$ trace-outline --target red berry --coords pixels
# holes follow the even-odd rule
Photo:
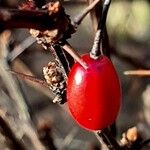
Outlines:
[[[67,84],[67,99],[69,108],[72,115],[76,122],[84,128],[91,130],[100,130],[105,128],[110,125],[115,121],[119,111],[121,94],[120,86],[118,77],[113,65],[109,59],[105,56],[101,56],[101,57],[95,60],[90,57],[89,54],[87,54],[81,57],[86,63],[87,63],[88,67],[87,69],[83,68],[79,63],[75,63],[72,68],[69,74]]]

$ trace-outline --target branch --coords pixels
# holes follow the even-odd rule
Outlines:
[[[54,25],[55,27],[54,19],[53,17],[48,15],[47,11],[43,10],[44,11],[27,10],[9,9],[0,8],[0,23],[1,27],[5,29],[10,28],[33,28],[42,30],[43,29],[48,29],[53,28]]]

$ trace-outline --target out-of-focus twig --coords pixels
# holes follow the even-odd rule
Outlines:
[[[24,42],[22,42],[18,45],[9,53],[7,59],[9,60],[7,61],[12,61],[18,57],[22,52],[23,54],[23,50],[24,51],[36,41],[33,37],[30,36],[28,37],[24,40],[22,41]]]
[[[71,142],[72,142],[78,131],[78,128],[74,127],[64,139],[62,143],[63,143],[61,147],[61,150],[65,150]]]
[[[27,120],[28,120],[29,117],[26,105],[25,106],[23,98],[22,96],[20,92],[19,94],[19,90],[17,85],[12,77],[10,73],[8,73],[7,69],[9,69],[9,67],[6,61],[7,56],[8,52],[7,48],[9,39],[10,33],[9,31],[6,31],[2,33],[0,37],[0,48],[1,52],[0,59],[0,70],[1,74],[0,75],[8,90],[10,95],[12,98],[13,99],[14,99],[17,106],[18,111],[20,115],[20,119]]]
[[[10,96],[14,101],[13,101],[15,105],[14,109],[16,109],[20,120],[20,124],[17,125],[20,126],[20,131],[21,129],[23,133],[28,136],[28,137],[31,141],[34,146],[37,150],[44,150],[44,148],[43,146],[38,139],[36,131],[31,124],[32,121],[31,120],[28,110],[28,108],[22,95],[19,89],[19,87],[17,83],[13,77],[12,77],[11,73],[6,70],[10,70],[9,66],[7,62],[8,48],[9,38],[11,33],[9,32],[11,31],[4,31],[0,36],[0,53],[0,76],[6,87]]]
[[[138,76],[150,76],[150,70],[127,70],[129,71],[125,71],[124,74],[125,75]]]
[[[6,139],[7,145],[11,148],[12,148],[16,150],[26,150],[26,148],[24,144],[16,137],[14,132],[11,128],[11,127],[8,122],[7,119],[7,118],[2,110],[0,110],[0,126],[2,130],[2,134],[8,139]]]
[[[51,121],[47,118],[44,118],[38,121],[40,122],[37,124],[37,128],[39,136],[40,141],[44,144],[47,149],[48,150],[57,150],[56,145],[55,147],[54,142],[52,137],[51,128],[52,130],[51,126],[52,127]]]

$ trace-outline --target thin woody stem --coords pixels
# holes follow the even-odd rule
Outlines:
[[[44,86],[47,87],[48,87],[47,83],[43,80],[39,79],[34,76],[29,75],[15,71],[8,70],[11,71],[9,72],[17,76],[22,78],[22,79],[26,80],[26,79],[34,82]]]
[[[103,6],[102,10],[102,14],[99,20],[97,31],[95,36],[94,43],[92,48],[91,53],[90,52],[92,58],[96,59],[101,55],[99,54],[103,55],[103,52],[101,47],[99,46],[101,46],[101,42],[103,37],[103,33],[105,28],[106,18],[107,18],[107,14],[111,1],[112,0],[105,0]]]
[[[94,2],[93,2],[81,12],[80,13],[80,14],[75,17],[72,23],[76,28],[82,21],[89,12],[102,0],[94,0]]]
[[[67,42],[65,42],[65,44],[61,47],[66,51],[79,63],[86,69],[89,67],[87,65],[86,62],[83,61],[80,56],[76,51],[77,50],[74,50],[72,46]]]
[[[109,131],[107,127],[106,129],[104,129],[101,131],[99,131],[95,132],[95,134],[97,138],[100,142],[100,143],[105,144],[108,148],[110,150],[122,150],[124,149],[120,146],[112,135],[110,131]]]
[[[56,61],[58,61],[59,65],[62,66],[63,66],[63,71],[65,76],[67,76],[69,72],[69,69],[70,71],[72,64],[73,66],[74,61],[72,57],[65,51],[62,49],[60,45],[56,44],[55,44],[51,46],[50,50],[54,56]]]

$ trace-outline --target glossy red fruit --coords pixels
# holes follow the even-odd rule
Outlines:
[[[105,56],[103,56],[96,60],[90,58],[89,54],[87,54],[81,57],[87,63],[88,67],[88,69],[84,69],[79,63],[75,63],[72,68],[69,74],[67,84],[67,99],[69,108],[72,115],[76,122],[84,128],[88,129],[89,130],[100,130],[105,128],[110,125],[115,121],[119,111],[121,94],[120,86],[118,77],[113,65],[109,59]]]

